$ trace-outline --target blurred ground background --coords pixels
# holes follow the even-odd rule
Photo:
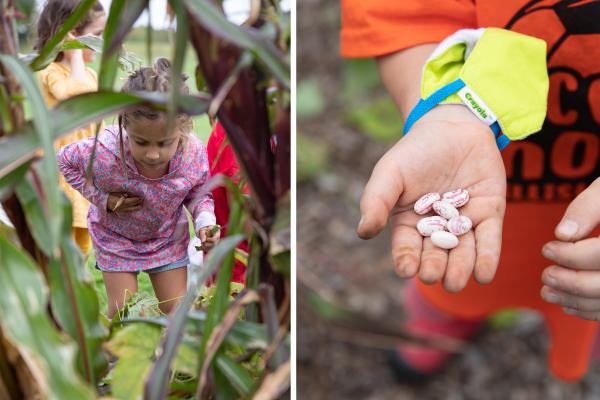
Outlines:
[[[533,313],[506,313],[492,319],[488,328],[453,361],[444,372],[427,384],[416,386],[404,385],[397,382],[386,362],[386,342],[352,330],[337,329],[324,319],[339,316],[348,310],[359,314],[365,330],[402,324],[403,312],[400,300],[403,284],[394,274],[389,253],[389,232],[370,242],[359,241],[354,232],[359,216],[358,204],[361,192],[374,164],[401,132],[401,120],[381,85],[372,60],[342,60],[339,56],[339,3],[314,0],[297,1],[298,19],[297,61],[298,81],[297,103],[298,117],[298,199],[297,203],[298,257],[298,394],[301,399],[508,399],[522,400],[551,399],[600,399],[600,368],[594,363],[585,379],[575,384],[561,383],[549,374],[546,367],[547,341],[543,321]],[[330,307],[334,301],[346,311]]]

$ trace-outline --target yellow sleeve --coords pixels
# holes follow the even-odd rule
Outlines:
[[[89,68],[86,68],[88,79],[84,80],[76,79],[71,79],[67,70],[61,70],[52,68],[44,74],[42,76],[42,83],[46,85],[48,92],[59,102],[79,94],[97,91],[98,86],[95,72]]]

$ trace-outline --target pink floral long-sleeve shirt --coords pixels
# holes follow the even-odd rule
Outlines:
[[[87,220],[95,251],[98,266],[104,270],[134,272],[158,267],[186,258],[189,239],[188,221],[183,205],[190,211],[194,219],[196,229],[215,224],[214,205],[211,194],[202,190],[210,175],[206,149],[199,139],[191,135],[184,145],[180,145],[169,165],[168,173],[161,178],[151,179],[139,174],[129,149],[125,130],[122,134],[128,177],[124,173],[119,148],[118,127],[112,125],[99,134],[91,183],[85,186],[85,171],[91,156],[94,141],[93,137],[77,141],[62,148],[57,156],[58,165],[67,182],[91,202]],[[143,198],[143,207],[139,211],[117,213],[107,210],[108,195],[112,192],[124,193]]]

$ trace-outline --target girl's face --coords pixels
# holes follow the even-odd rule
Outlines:
[[[127,135],[130,148],[138,170],[141,174],[150,178],[157,178],[165,175],[168,171],[169,162],[174,157],[181,139],[182,133],[177,123],[175,124],[176,128],[172,133],[167,133],[167,117],[161,117],[155,120],[151,120],[146,118],[130,118],[127,125]]]
[[[102,13],[91,23],[85,27],[81,33],[76,36],[94,35],[93,36],[101,37],[104,31],[107,19],[105,14]],[[90,63],[96,60],[96,52],[90,49],[82,49],[83,55],[83,59],[85,63]]]

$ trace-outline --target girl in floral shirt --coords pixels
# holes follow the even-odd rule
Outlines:
[[[96,255],[97,268],[102,271],[109,302],[108,317],[112,317],[125,301],[127,291],[134,294],[137,290],[137,272],[148,272],[163,313],[169,313],[186,291],[189,235],[188,222],[184,206],[191,212],[195,222],[195,229],[206,250],[213,248],[220,234],[208,234],[216,223],[212,195],[203,188],[210,176],[206,148],[192,133],[192,120],[188,115],[178,114],[173,132],[167,132],[167,114],[144,107],[138,107],[119,115],[119,126],[107,127],[99,136],[90,179],[87,183],[85,170],[92,155],[94,140],[93,136],[63,147],[57,157],[60,169],[67,182],[91,202],[87,221]],[[168,92],[170,88],[170,63],[165,59],[159,59],[152,68],[141,68],[128,78],[124,86],[123,91],[151,91]],[[189,93],[187,86],[182,84],[181,92]]]

